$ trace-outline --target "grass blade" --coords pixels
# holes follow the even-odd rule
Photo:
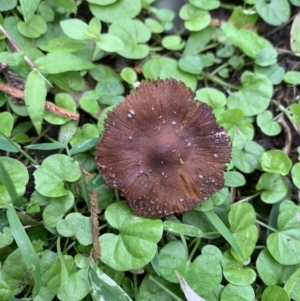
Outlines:
[[[211,210],[212,211],[203,212],[205,213],[207,217],[219,232],[227,241],[236,252],[243,258],[243,254],[236,240],[232,234],[223,222],[216,214],[215,212]]]

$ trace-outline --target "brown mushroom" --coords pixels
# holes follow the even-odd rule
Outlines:
[[[228,134],[217,123],[211,107],[204,103],[194,100],[195,94],[183,83],[174,79],[166,80],[152,80],[142,83],[135,92],[129,95],[109,113],[105,121],[105,129],[96,147],[96,162],[98,170],[103,176],[108,186],[119,189],[125,197],[129,205],[136,214],[155,218],[164,216],[174,213],[180,213],[192,209],[200,202],[207,199],[214,193],[220,190],[224,184],[223,173],[231,155],[231,144]]]

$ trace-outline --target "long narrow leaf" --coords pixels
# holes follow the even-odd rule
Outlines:
[[[232,234],[220,218],[217,216],[215,212],[211,210],[212,211],[203,212],[205,213],[207,217],[215,227],[220,233],[227,241],[236,252],[242,257],[243,257],[243,254],[236,240]]]
[[[27,267],[32,273],[33,277],[35,281],[35,291],[37,295],[39,291],[41,286],[41,272],[40,261],[27,234],[24,229],[19,219],[13,206],[9,206],[7,212],[7,216],[11,231],[12,236],[13,236],[15,241],[19,248],[23,259]]]

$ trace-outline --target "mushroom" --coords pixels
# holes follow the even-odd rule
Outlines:
[[[96,166],[109,187],[118,189],[123,194],[132,210],[138,215],[156,218],[193,209],[199,203],[207,199],[214,193],[220,190],[224,184],[223,173],[231,156],[231,144],[229,136],[217,122],[210,106],[204,103],[194,100],[195,94],[182,82],[175,79],[150,80],[141,84],[134,93],[130,94],[110,112],[105,120],[105,129],[96,147]]]

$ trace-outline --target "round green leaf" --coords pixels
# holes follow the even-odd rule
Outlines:
[[[79,101],[79,103],[82,109],[92,114],[97,114],[99,110],[99,105],[97,101],[102,95],[103,94],[102,91],[99,91],[91,90],[83,93]]]
[[[77,239],[79,243],[85,246],[92,244],[93,240],[92,231],[92,221],[90,217],[83,216],[83,215],[77,212],[74,212],[69,214],[64,218],[66,219],[60,220],[57,224],[57,229],[58,233],[65,237],[73,237]]]
[[[69,37],[76,40],[87,40],[88,38],[88,36],[86,34],[88,30],[88,25],[84,22],[78,19],[71,19],[69,20],[65,20],[60,22],[60,24],[64,33]]]
[[[253,289],[250,285],[242,286],[238,286],[231,284],[227,284],[222,291],[220,301],[231,301],[235,300],[242,301],[254,301],[255,299],[255,294]]]
[[[47,25],[43,18],[42,17],[37,15],[33,15],[33,16],[29,18],[26,22],[20,22],[17,27],[20,33],[24,36],[28,38],[32,38],[34,39],[39,37],[45,33],[46,33],[47,29]]]
[[[252,268],[245,266],[240,262],[239,262],[231,255],[230,250],[228,250],[223,254],[223,258],[221,262],[224,276],[228,282],[237,285],[248,285],[253,283],[256,279],[256,274],[254,270]]]
[[[290,301],[290,299],[288,295],[284,289],[282,287],[278,286],[269,286],[263,291],[261,300],[264,301]]]
[[[271,150],[263,153],[261,159],[261,165],[263,170],[269,172],[274,173],[278,173],[284,176],[288,174],[292,166],[292,162],[290,159],[283,151],[279,150]]]
[[[153,33],[162,33],[164,31],[164,27],[157,21],[156,20],[151,18],[147,18],[146,20],[145,18],[145,24],[148,29]]]
[[[59,197],[52,198],[51,201],[50,205],[46,206],[43,212],[43,220],[45,224],[46,225],[51,228],[55,228],[57,224],[74,204],[74,195],[69,191],[67,195]]]
[[[300,245],[300,226],[299,221],[300,211],[299,206],[293,205],[293,207],[284,209],[281,210],[278,217],[278,228],[279,232],[276,232],[269,235],[267,239],[267,246],[269,251],[276,261],[284,265],[291,265],[300,263],[300,255],[299,251]]]
[[[259,180],[255,188],[259,191],[259,190],[263,190],[262,195],[261,193],[261,198],[264,202],[269,204],[273,204],[281,200],[282,200],[282,198],[286,196],[288,192],[288,187],[285,181],[281,178],[280,174],[276,173],[275,174],[271,173],[263,173],[259,179]]]
[[[260,161],[261,157],[264,152],[264,150],[262,146],[253,141],[248,142],[250,143],[246,143],[246,145],[241,149],[237,147],[233,147],[232,152],[232,161],[235,166],[241,171],[245,173],[250,173],[254,171],[255,169],[259,169],[260,167]]]
[[[277,26],[287,21],[290,17],[290,6],[288,1],[286,0],[271,0],[267,2],[264,0],[257,0],[255,3],[255,7],[257,12],[264,21],[271,25]]]
[[[227,102],[228,108],[238,108],[243,111],[245,116],[253,116],[263,112],[269,105],[270,101],[273,91],[273,87],[271,83],[268,78],[263,75],[259,74],[255,74],[245,70],[241,78],[242,86],[239,92],[234,92],[228,97]]]
[[[156,220],[136,216],[130,209],[125,202],[118,202],[110,205],[105,212],[105,216],[108,223],[114,228],[119,229],[119,236],[112,233],[107,233],[101,236],[100,237],[100,244],[102,248],[101,260],[106,264],[116,270],[123,271],[134,269],[138,269],[149,263],[154,256],[157,250],[157,242],[161,239],[163,228],[161,219],[154,219]]]
[[[282,128],[281,127],[279,123],[273,120],[273,115],[271,111],[267,110],[257,115],[257,124],[260,128],[263,133],[269,136],[274,136],[278,135],[281,131]]]
[[[210,15],[207,11],[199,9],[189,3],[182,6],[179,12],[179,16],[184,20],[185,20],[184,24],[187,29],[191,31],[199,31],[203,29],[209,25],[211,20],[211,16]]]
[[[68,110],[72,112],[76,112],[76,104],[73,99],[69,94],[63,93],[57,93],[55,97],[55,104],[60,107],[64,109]],[[51,112],[47,111],[45,111],[44,115],[44,119],[48,122],[55,125],[61,125],[67,123],[70,119],[65,117],[59,116]]]
[[[290,44],[292,51],[298,55],[300,52],[300,36],[299,32],[300,26],[300,13],[296,14],[294,20],[292,24],[291,29],[290,36],[291,34]],[[296,5],[295,2],[297,1],[299,7],[300,3],[299,0],[290,0],[290,2]]]
[[[195,99],[208,104],[214,108],[214,110],[222,108],[226,105],[226,98],[225,94],[218,90],[214,88],[203,88],[196,91],[196,95]]]
[[[105,51],[110,52],[116,52],[121,50],[124,46],[124,45],[123,41],[119,38],[111,34],[101,34],[97,40],[96,44],[97,42],[98,47]]]
[[[208,1],[204,0],[189,0],[190,3],[196,7],[201,9],[208,10],[212,10],[218,8],[220,5],[220,1],[216,0],[212,0]]]
[[[184,40],[183,42],[180,36],[176,35],[171,35],[173,36],[167,36],[162,39],[162,44],[164,48],[171,50],[180,50],[184,48],[185,44]]]
[[[70,143],[72,146],[73,147],[79,145],[77,144],[85,143],[89,140],[94,138],[98,138],[99,137],[99,133],[97,127],[93,124],[85,123],[81,128],[79,127],[74,135],[71,140]]]
[[[298,163],[300,162],[296,163],[293,167],[291,171],[293,181],[297,188],[300,189],[300,163]]]
[[[58,197],[63,196],[68,194],[69,192],[65,187],[65,181],[70,182],[74,182],[80,178],[81,174],[80,168],[78,163],[67,156],[62,154],[56,154],[48,157],[44,160],[42,164],[33,174],[35,181],[36,186],[36,190],[42,195],[48,197]]]
[[[259,254],[256,263],[257,272],[262,280],[266,285],[275,285],[281,283],[281,280],[283,276],[284,270],[284,266],[278,263],[271,255],[267,248],[264,248]]]
[[[109,27],[109,33],[121,39],[125,47],[116,52],[120,55],[130,59],[140,59],[144,58],[148,55],[149,51],[149,47],[143,43],[147,42],[151,38],[151,33],[147,27],[139,20],[125,20],[121,21],[115,22]]]
[[[172,77],[182,81],[189,87],[193,90],[195,90],[197,84],[197,80],[195,75],[188,74],[180,70],[178,67],[177,61],[173,59],[164,57],[154,58],[147,61],[143,67],[143,74],[146,79],[158,79],[156,78],[166,79]]]
[[[238,187],[242,186],[246,184],[246,180],[244,176],[244,175],[237,171],[228,171],[224,173],[224,175],[225,185],[231,187]]]
[[[89,2],[89,7],[91,12],[94,16],[102,21],[109,23],[118,22],[116,21],[132,19],[138,15],[142,9],[140,0],[118,0],[108,5],[102,6],[104,5],[98,5],[99,1],[95,4]]]
[[[280,66],[276,63],[269,66],[264,67],[256,65],[254,67],[255,73],[259,73],[264,75],[271,81],[273,85],[278,85],[283,80],[285,73],[285,72],[284,68]]]
[[[29,178],[28,171],[26,167],[19,161],[15,159],[7,157],[2,156],[0,159],[1,163],[3,164],[9,175],[15,187],[18,196],[20,197],[24,195]],[[0,181],[0,206],[6,206],[12,203],[12,200],[10,195],[5,185]]]
[[[284,78],[283,78],[286,83],[294,85],[299,85],[300,83],[300,72],[298,71],[288,71],[284,76]]]
[[[4,227],[2,232],[0,232],[0,248],[3,248],[11,244],[13,241],[14,240],[10,230],[10,228],[6,227]]]
[[[137,81],[137,76],[136,72],[132,69],[128,67],[124,67],[126,68],[123,68],[120,74],[120,76],[121,76],[123,80],[132,85]]]
[[[2,1],[1,2],[0,11],[6,11],[11,10],[17,6],[18,1],[17,0],[13,0],[9,1],[6,0]]]
[[[96,4],[100,6],[105,6],[110,5],[116,2],[117,1],[119,0],[100,0],[102,1],[96,0],[87,0],[87,2],[94,4]]]
[[[11,132],[13,128],[14,123],[14,119],[11,113],[7,112],[3,112],[1,113],[0,114],[0,132],[5,135],[9,137],[10,135],[11,137]]]

